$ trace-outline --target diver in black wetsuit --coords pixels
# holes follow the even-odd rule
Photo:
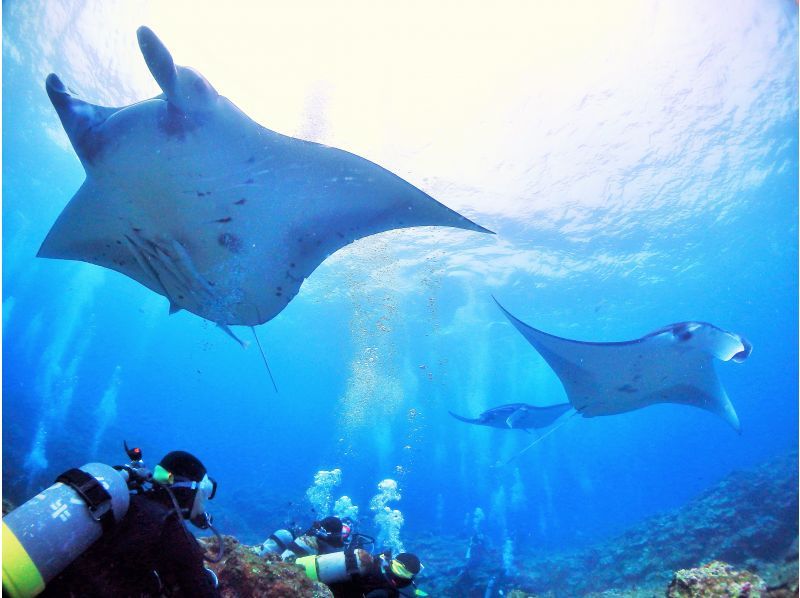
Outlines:
[[[154,596],[217,597],[218,593],[215,574],[204,567],[204,552],[185,525],[186,518],[199,527],[208,527],[209,520],[205,510],[205,502],[214,496],[217,484],[207,476],[206,469],[196,457],[183,451],[174,451],[165,456],[156,468],[153,477],[159,484],[130,497],[130,506],[123,520],[88,549],[47,586],[41,597],[64,596],[98,598]]]
[[[392,559],[390,550],[373,557],[372,563],[368,572],[362,575],[355,575],[347,582],[331,584],[329,586],[335,598],[395,598],[428,595],[416,588],[414,581],[422,566],[417,556],[411,553],[401,553]]]

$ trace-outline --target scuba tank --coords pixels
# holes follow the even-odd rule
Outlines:
[[[348,581],[353,575],[363,575],[367,574],[373,562],[373,557],[367,551],[360,549],[353,549],[329,554],[304,556],[296,559],[295,563],[303,567],[307,576],[313,580],[328,584]]]
[[[3,594],[15,598],[34,596],[40,593],[48,583],[91,545],[125,516],[129,506],[129,492],[126,475],[105,464],[89,463],[78,469],[71,469],[60,475],[54,484],[5,516],[2,521],[2,540],[3,544],[2,575]]]
[[[280,554],[281,560],[288,562],[292,562],[299,557],[303,557],[307,555],[314,555],[320,552],[316,537],[305,534],[295,539],[288,544],[286,549]]]
[[[273,553],[280,554],[288,548],[291,543],[295,538],[293,533],[289,530],[285,529],[279,529],[274,532],[260,545],[254,548],[254,550],[259,556],[263,556],[268,553]]]

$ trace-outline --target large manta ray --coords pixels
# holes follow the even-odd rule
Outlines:
[[[463,422],[504,429],[520,429],[524,430],[544,428],[550,425],[573,406],[569,403],[565,403],[543,407],[534,406],[524,403],[514,403],[495,407],[484,412],[474,419],[464,417],[448,411],[451,416]]]
[[[346,151],[282,135],[255,123],[192,68],[176,66],[168,50],[150,29],[141,26],[136,35],[147,66],[164,93],[148,100],[118,109],[93,105],[73,97],[54,73],[48,76],[45,89],[86,172],[86,180],[55,222],[37,254],[42,257],[85,261],[121,272],[169,299],[171,313],[182,308],[216,323],[229,332],[228,325],[258,325],[275,317],[298,292],[302,283],[327,256],[359,238],[396,228],[437,225],[490,233],[382,167]]]
[[[573,407],[585,417],[619,414],[657,403],[677,403],[702,408],[722,417],[736,430],[740,430],[739,419],[714,369],[713,358],[740,363],[750,355],[753,346],[743,337],[703,322],[684,322],[663,327],[639,339],[625,342],[584,342],[557,337],[531,327],[513,316],[498,302],[499,307],[512,323],[551,366],[560,380]]]

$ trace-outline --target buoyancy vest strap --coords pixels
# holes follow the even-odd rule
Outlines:
[[[108,532],[114,526],[115,522],[112,506],[111,496],[95,477],[81,469],[73,468],[59,475],[56,481],[69,486],[75,490],[86,503],[89,508],[92,518],[100,522],[104,533]]]

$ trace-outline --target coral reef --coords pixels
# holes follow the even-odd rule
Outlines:
[[[280,561],[277,555],[269,554],[262,557],[253,552],[252,547],[242,544],[232,536],[223,536],[224,555],[221,562],[207,564],[216,574],[219,580],[220,595],[224,598],[252,597],[257,598],[332,598],[332,594],[325,584],[311,581],[298,566]],[[208,553],[215,554],[218,548],[218,541],[214,537],[200,539],[200,543]]]
[[[667,591],[667,598],[702,598],[707,597],[760,598],[766,594],[767,588],[765,582],[755,574],[745,571],[738,571],[729,565],[719,561],[713,561],[698,568],[680,570],[675,573]]]
[[[483,547],[480,559],[472,558],[468,567],[464,554],[469,538],[426,535],[409,538],[406,543],[422,557],[426,565],[425,577],[421,582],[427,591],[436,596],[473,596],[496,595],[496,591],[515,589],[525,596],[562,596],[627,597],[662,596],[675,571],[691,569],[716,560],[728,563],[737,569],[756,573],[771,588],[760,595],[774,597],[797,596],[798,528],[798,476],[797,453],[773,459],[754,469],[733,473],[678,510],[648,519],[618,537],[570,554],[543,556],[524,552],[522,544],[514,558],[516,568],[504,567],[502,551],[504,538],[498,537]],[[483,594],[494,577],[494,594]]]
[[[504,597],[556,598],[563,596],[591,598],[711,597],[748,598],[798,598],[798,480],[797,453],[770,461],[752,470],[733,473],[678,510],[651,518],[615,538],[570,554],[542,556],[525,551],[527,545],[520,543],[513,552],[504,534],[482,534],[483,511],[477,510],[465,526],[472,533],[462,537],[424,532],[407,539],[405,544],[422,558],[426,568],[418,580],[420,588],[437,597],[477,598]],[[208,565],[218,575],[222,597],[300,597],[333,598],[327,586],[310,580],[298,566],[282,562],[273,554],[260,556],[233,536],[223,536],[225,555],[221,562]],[[379,514],[392,513],[386,502],[400,499],[395,482],[385,480],[372,510]],[[209,554],[217,553],[217,538],[204,538],[199,540]],[[3,499],[4,514],[14,506]]]

